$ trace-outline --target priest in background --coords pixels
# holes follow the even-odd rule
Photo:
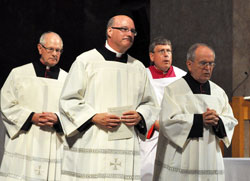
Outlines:
[[[177,67],[172,65],[172,48],[171,41],[163,37],[157,37],[152,40],[149,47],[149,55],[151,62],[151,66],[147,68],[147,72],[151,83],[154,89],[159,105],[161,104],[162,99],[165,87],[169,84],[180,78],[186,74],[186,72]],[[140,150],[142,159],[141,161],[142,165],[141,172],[141,181],[152,181],[154,165],[157,146],[159,132],[159,120],[157,119],[154,124],[150,129],[147,136],[147,139],[143,141],[140,141]]]
[[[232,139],[234,128],[237,124],[237,120],[235,119],[226,94],[221,88],[210,80],[215,64],[215,53],[212,48],[205,44],[197,43],[190,47],[188,51],[186,64],[188,69],[187,75],[171,84],[165,88],[160,116],[160,131],[155,164],[153,181],[160,181],[170,180],[181,181],[205,181],[209,180],[214,181],[224,181],[224,166],[222,154],[220,149],[219,142],[223,141],[227,148],[230,144]]]
[[[137,34],[133,20],[129,17],[124,15],[118,15],[109,20],[106,31],[107,39],[106,43],[102,47],[85,52],[79,55],[71,67],[63,89],[60,101],[60,110],[62,117],[62,124],[67,136],[68,145],[64,145],[64,154],[62,170],[62,180],[79,180],[90,179],[103,181],[120,180],[140,180],[140,157],[138,136],[145,136],[149,127],[151,127],[159,112],[159,107],[147,75],[145,67],[141,62],[130,56],[126,52],[132,45]]]
[[[57,66],[63,49],[63,44],[62,40],[58,34],[53,32],[46,32],[41,35],[39,44],[37,45],[40,56],[40,60],[13,69],[10,73],[1,90],[1,108],[2,118],[7,131],[4,154],[0,170],[0,180],[9,181],[48,180],[52,181],[60,180],[63,138],[63,131],[60,123],[58,106],[59,98],[67,73]]]

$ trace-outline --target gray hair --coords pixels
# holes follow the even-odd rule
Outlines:
[[[106,27],[107,29],[112,26],[113,26],[115,17],[111,17],[113,18],[110,18],[108,22]]]
[[[57,35],[61,40],[62,44],[62,48],[63,47],[63,43],[62,39],[59,34],[56,33],[52,31],[46,31],[48,32],[44,32],[40,37],[39,43],[43,45],[47,44],[46,43],[46,39],[45,38],[47,34],[53,33]]]
[[[211,47],[204,43],[196,43],[192,45],[189,49],[187,53],[187,60],[189,60],[194,61],[195,59],[195,52],[197,48],[201,46],[209,48],[213,53],[214,55],[214,60],[215,58],[215,51]]]
[[[108,36],[107,32],[108,28],[113,26],[115,19],[115,15],[114,17],[110,18],[107,24],[106,29],[106,38],[108,38]]]
[[[149,48],[149,52],[152,52],[153,53],[156,46],[159,45],[169,45],[171,48],[172,49],[171,41],[163,37],[158,37],[154,38],[150,44]]]

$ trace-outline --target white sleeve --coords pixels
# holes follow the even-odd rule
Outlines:
[[[72,65],[69,72],[64,85],[61,95],[59,103],[59,107],[60,111],[62,127],[63,127],[64,131],[68,136],[72,136],[78,132],[77,129],[92,117],[96,114],[95,110],[88,104],[85,101],[85,95],[88,79],[88,78],[87,74],[85,70],[84,63],[79,59],[77,59]]]
[[[234,130],[234,128],[238,123],[238,122],[234,117],[232,109],[228,101],[228,98],[226,94],[224,93],[223,97],[225,101],[225,107],[224,107],[222,112],[219,116],[223,122],[226,133],[227,136],[222,139],[226,147],[229,147],[231,143]]]
[[[5,82],[1,90],[1,115],[6,128],[11,138],[17,136],[22,127],[31,113],[32,111],[24,107],[19,104],[18,95],[18,88],[16,87],[17,83],[15,78],[15,74],[13,70],[12,70]]]
[[[160,115],[160,122],[159,120],[160,126],[160,132],[168,139],[175,144],[182,148],[184,147],[193,124],[194,114],[189,114],[184,112],[179,104],[180,104],[180,102],[176,102],[174,98],[174,93],[172,92],[166,87],[164,91],[164,96],[163,98],[161,107],[162,107]]]

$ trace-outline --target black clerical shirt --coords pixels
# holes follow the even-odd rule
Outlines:
[[[120,57],[116,57],[116,53],[112,52],[105,47],[104,46],[102,47],[97,48],[97,51],[103,56],[106,61],[117,61],[123,63],[127,63],[128,57],[127,53],[122,54],[122,56]]]
[[[209,81],[206,81],[208,82],[202,84],[197,81],[191,76],[190,72],[189,72],[183,77],[188,84],[194,95],[195,94],[204,94],[211,95],[211,91]],[[194,138],[203,137],[203,119],[202,114],[194,114],[193,126],[192,127],[189,134],[188,138]],[[226,134],[223,122],[222,122],[221,118],[219,118],[218,125],[212,127],[215,134],[217,136],[220,138],[222,138],[226,136]]]
[[[35,61],[37,62],[32,62],[37,77],[45,77],[46,73],[45,74],[46,70],[46,66],[39,61]],[[60,68],[56,65],[54,67],[50,67],[49,71],[47,72],[47,76],[46,78],[58,79],[59,72]]]

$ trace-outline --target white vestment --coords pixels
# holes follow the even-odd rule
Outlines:
[[[57,134],[53,128],[47,127],[42,128],[33,124],[28,131],[20,130],[32,112],[40,113],[43,112],[55,112],[59,117],[59,110],[58,106],[59,98],[67,73],[61,69],[57,80],[53,79],[37,77],[32,63],[13,69],[8,77],[1,90],[1,108],[3,121],[7,131],[4,154],[0,170],[0,180],[5,181],[59,181],[61,173],[61,157],[63,145],[62,140],[62,135]]]
[[[165,88],[163,101],[162,102],[162,109],[160,115],[160,130],[154,173],[154,181],[163,181],[167,180],[184,181],[220,181],[224,180],[224,167],[222,155],[219,144],[220,139],[215,135],[211,126],[204,126],[203,131],[203,137],[187,139],[193,124],[194,114],[201,114],[205,112],[207,108],[214,109],[222,120],[225,128],[226,136],[222,140],[227,147],[229,146],[232,138],[234,128],[238,121],[234,118],[232,110],[228,102],[228,99],[225,93],[221,88],[211,81],[209,81],[210,85],[211,95],[203,94],[194,94],[185,80],[181,78]]]
[[[146,70],[142,63],[129,56],[127,64],[114,61],[106,61],[102,55],[95,49],[93,49],[80,55],[73,64],[67,77],[60,101],[60,108],[63,128],[68,136],[68,145],[64,145],[64,154],[62,172],[62,180],[98,180],[106,181],[115,180],[140,180],[140,159],[138,137],[138,133],[137,128],[132,127],[132,138],[128,139],[114,140],[108,141],[108,131],[95,125],[93,125],[84,132],[79,133],[77,129],[85,123],[97,113],[101,113],[108,112],[108,109],[113,107],[132,106],[132,109],[142,114],[146,122],[148,130],[153,123],[159,112],[159,107],[151,86],[147,76]]]
[[[156,152],[158,139],[158,135],[159,135],[158,131],[154,131],[154,133],[152,137],[143,141],[140,140],[140,144],[141,164],[141,180],[144,181],[152,181],[153,175],[154,165]],[[186,72],[182,70],[177,67],[173,66],[173,69],[176,76],[174,77],[170,77],[155,79],[153,79],[152,75],[148,67],[147,69],[147,73],[149,77],[151,85],[153,86],[159,105],[161,104],[162,99],[165,87],[176,80],[177,80],[186,74]]]

